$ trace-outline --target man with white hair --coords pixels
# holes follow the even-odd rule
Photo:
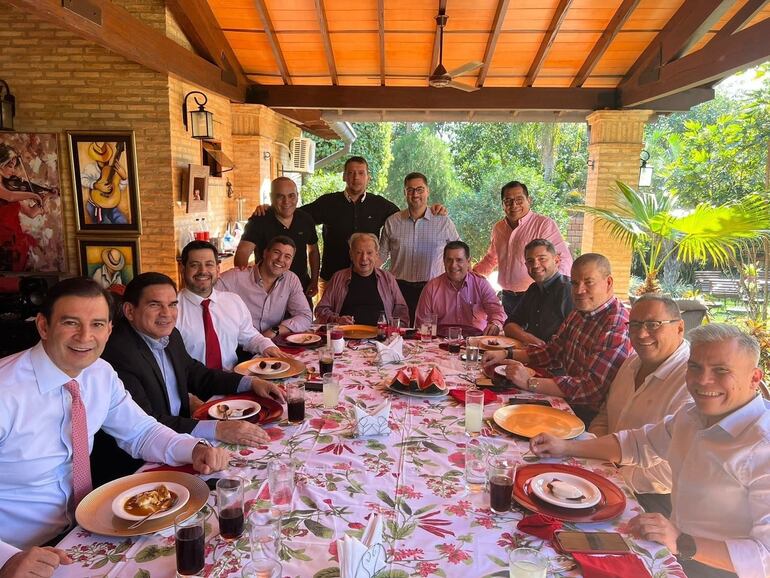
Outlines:
[[[634,464],[651,466],[667,460],[672,470],[672,514],[670,519],[658,513],[642,514],[631,520],[631,529],[643,538],[661,543],[678,556],[687,575],[691,577],[720,577],[759,578],[770,576],[770,419],[770,403],[759,394],[762,372],[758,366],[760,351],[757,341],[734,326],[713,323],[695,328],[688,335],[691,351],[687,365],[686,382],[694,401],[657,423],[589,440],[561,440],[542,433],[531,439],[531,450],[540,457],[572,456],[602,459],[623,465]]]

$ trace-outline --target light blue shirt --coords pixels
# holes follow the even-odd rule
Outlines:
[[[72,379],[59,369],[46,354],[41,342],[32,348],[0,360],[0,567],[19,550],[46,543],[74,523],[71,428],[71,396],[62,386]],[[90,450],[93,446],[93,436],[101,428],[116,439],[120,447],[133,456],[150,461],[178,465],[191,462],[192,451],[198,440],[189,435],[176,433],[149,416],[135,403],[110,365],[102,359],[98,359],[76,377],[86,410]]]

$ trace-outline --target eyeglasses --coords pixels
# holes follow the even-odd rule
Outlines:
[[[509,198],[503,199],[503,205],[507,206],[516,205],[522,205],[526,202],[526,197],[520,197],[518,198]]]
[[[405,192],[408,194],[422,194],[426,191],[425,187],[421,186],[414,188],[413,187],[409,187],[405,188]]]
[[[642,322],[638,321],[631,321],[627,323],[629,331],[639,331],[643,326],[646,331],[651,333],[656,331],[660,329],[662,325],[672,323],[676,323],[682,320],[680,319],[670,319],[672,320],[650,321],[646,321]]]

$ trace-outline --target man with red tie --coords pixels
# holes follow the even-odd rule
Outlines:
[[[192,436],[177,434],[145,413],[127,393],[113,368],[99,358],[112,329],[110,295],[92,279],[76,278],[63,281],[52,288],[36,319],[41,341],[32,348],[0,360],[0,576],[16,578],[31,576],[50,577],[59,565],[72,563],[65,552],[47,545],[74,523],[74,507],[92,489],[88,449],[93,435],[100,428],[116,438],[121,447],[136,457],[176,465],[191,463],[197,471],[206,474],[227,468],[229,455],[228,451],[213,448]]]

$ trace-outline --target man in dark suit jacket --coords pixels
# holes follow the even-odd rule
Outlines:
[[[208,368],[190,356],[185,349],[181,335],[175,327],[177,315],[177,293],[175,284],[168,276],[158,273],[144,273],[134,278],[127,286],[124,295],[123,311],[125,318],[116,324],[102,356],[115,370],[134,399],[149,415],[178,432],[187,433],[210,440],[217,440],[232,444],[255,445],[266,442],[269,438],[260,427],[245,420],[219,421],[198,421],[191,417],[189,393],[205,401],[213,395],[249,391],[283,400],[283,395],[275,384],[264,380]],[[92,455],[92,470],[100,483],[133,472],[140,465],[120,450],[108,436],[98,435]]]

